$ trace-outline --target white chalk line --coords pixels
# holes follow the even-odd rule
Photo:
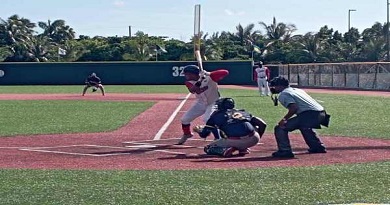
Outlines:
[[[185,103],[191,95],[191,93],[189,93],[182,101],[169,118],[166,123],[162,126],[158,132],[154,137],[153,140],[157,140],[161,139],[162,134],[165,132],[168,127],[172,122],[176,116],[177,114],[184,105]]]
[[[118,147],[112,146],[91,145],[87,145],[85,144],[83,145],[70,145],[64,146],[42,147],[33,147],[25,148],[27,147],[19,148],[17,149],[23,151],[37,152],[50,153],[62,154],[73,155],[86,156],[101,157],[110,156],[125,155],[129,155],[134,153],[116,153],[96,154],[82,153],[61,151],[51,150],[49,149],[54,149],[72,147],[89,147],[102,148],[123,149],[131,151],[134,150],[144,150],[150,152],[160,152],[172,154],[187,154],[183,152],[178,152],[161,149],[162,150],[156,149],[153,148],[158,148],[158,146],[153,144],[145,144],[133,146]]]

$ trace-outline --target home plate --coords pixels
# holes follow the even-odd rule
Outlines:
[[[156,145],[148,144],[143,144],[141,145],[132,145],[126,146],[124,147],[133,148],[156,148],[157,146]]]

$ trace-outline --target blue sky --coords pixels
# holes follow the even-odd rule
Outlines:
[[[294,34],[303,34],[307,32],[316,32],[324,25],[344,33],[348,28],[348,9],[356,9],[351,14],[350,22],[352,27],[358,28],[360,32],[378,22],[383,23],[387,21],[387,12],[386,8],[387,0],[275,0],[271,1],[253,0],[0,0],[0,18],[5,19],[14,14],[27,18],[34,22],[51,20],[62,19],[75,30],[77,35],[100,36],[127,36],[129,32],[129,26],[131,26],[133,35],[138,30],[154,36],[166,36],[187,42],[194,33],[194,5],[201,4],[201,30],[210,34],[216,32],[227,31],[234,32],[238,24],[245,26],[254,22],[256,31],[263,28],[258,24],[259,20],[271,25],[274,16],[278,22],[295,24],[298,30]]]

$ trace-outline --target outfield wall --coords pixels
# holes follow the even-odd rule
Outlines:
[[[140,85],[183,84],[184,80],[183,67],[189,64],[198,64],[195,62],[167,62],[83,62],[61,63],[0,63],[0,85],[77,85],[84,84],[85,78],[94,71],[101,78],[103,84],[118,85]],[[203,63],[205,70],[212,71],[221,68],[229,70],[230,74],[219,83],[221,84],[230,84],[243,85],[254,84],[252,77],[252,61],[208,61]]]
[[[0,85],[79,85],[84,84],[85,79],[90,73],[95,72],[102,80],[103,84],[110,85],[178,85],[184,83],[183,66],[190,64],[198,64],[194,61],[180,62],[169,62],[163,61],[161,62],[80,62],[58,63],[0,63]],[[267,65],[271,71],[271,78],[280,75],[287,77],[291,83],[300,87],[337,88],[343,89],[348,88],[352,89],[385,90],[390,91],[390,63],[380,62],[374,62],[370,63],[339,63],[305,64]],[[206,70],[211,71],[221,68],[229,70],[230,74],[219,83],[222,84],[249,85],[257,85],[253,76],[252,61],[207,61],[203,63]]]
[[[328,63],[304,64],[271,65],[279,71],[279,74],[288,78],[291,83],[301,87],[335,88],[346,89],[382,90],[390,91],[390,63],[386,62],[360,62],[356,63]]]

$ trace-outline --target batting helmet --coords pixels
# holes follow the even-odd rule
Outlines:
[[[231,98],[222,98],[218,100],[217,99],[216,103],[215,103],[218,109],[218,110],[222,110],[233,109],[235,107],[235,103],[233,99]]]
[[[183,72],[186,73],[198,74],[197,75],[200,73],[200,70],[198,66],[194,65],[187,65],[186,67],[185,65]]]

